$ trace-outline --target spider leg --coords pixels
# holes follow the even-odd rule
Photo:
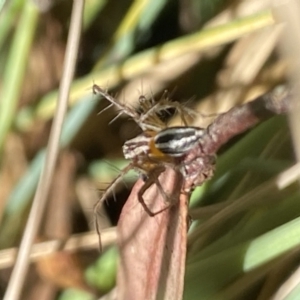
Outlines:
[[[133,163],[131,163],[126,166],[126,167],[122,169],[118,176],[112,181],[108,187],[104,192],[99,200],[95,204],[93,209],[95,226],[96,231],[99,237],[99,246],[100,252],[102,252],[102,248],[101,237],[100,229],[97,216],[99,208],[100,208],[103,203],[112,192],[113,194],[113,191],[117,185],[128,172],[134,168],[132,164]]]
[[[158,114],[162,111],[166,111],[169,109],[175,109],[179,114],[181,119],[185,126],[188,126],[188,123],[186,119],[186,116],[194,116],[198,114],[193,111],[193,110],[183,106],[182,104],[176,101],[173,102],[168,99],[162,99],[161,101],[154,104],[149,108],[148,107],[147,111],[140,116],[139,121],[143,123],[146,123],[147,119],[150,119],[154,117],[158,118],[158,121],[161,122],[159,118],[155,115]]]
[[[106,99],[120,110],[121,112],[126,114],[135,120],[138,120],[139,116],[139,115],[135,110],[130,108],[130,107],[120,103],[113,97],[104,90],[97,85],[98,84],[93,84],[92,90],[93,88],[93,93],[97,95],[98,94],[105,98]]]
[[[148,173],[148,178],[146,179],[144,184],[138,193],[138,199],[144,209],[148,215],[152,217],[168,209],[172,206],[172,201],[170,201],[170,197],[164,190],[158,179],[159,175],[163,172],[165,171],[165,167],[163,165],[159,165],[153,169],[149,172]],[[164,199],[167,204],[161,209],[157,211],[153,212],[148,206],[145,202],[143,197],[144,193],[155,183],[161,195]]]

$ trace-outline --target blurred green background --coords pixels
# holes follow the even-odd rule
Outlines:
[[[118,175],[118,171],[126,164],[122,157],[122,144],[140,132],[132,120],[122,116],[110,124],[118,112],[113,108],[98,114],[108,103],[92,94],[91,86],[95,83],[106,88],[122,102],[136,107],[139,95],[159,98],[166,89],[170,91],[171,98],[204,114],[219,113],[255,97],[284,81],[286,76],[286,63],[276,51],[278,32],[267,1],[183,0],[122,1],[86,0],[82,35],[75,77],[71,90],[69,107],[61,139],[61,153],[51,190],[49,201],[37,242],[53,239],[65,239],[77,233],[85,233],[94,229],[92,208],[102,190]],[[299,263],[299,192],[296,184],[279,192],[274,186],[276,176],[295,163],[286,117],[275,117],[233,140],[221,149],[217,162],[217,170],[214,179],[196,190],[191,201],[191,215],[194,220],[190,231],[184,299],[269,299]],[[12,0],[2,3],[0,19],[0,219],[0,249],[18,247],[42,166],[61,76],[72,1],[34,1]],[[117,254],[116,247],[108,248],[101,257],[96,247],[87,251],[57,252],[41,259],[31,266],[22,299],[96,299],[114,288]],[[136,177],[131,172],[124,180],[111,198],[99,217],[102,228],[114,226]],[[0,286],[4,292],[12,268],[3,264],[0,271]],[[197,126],[206,126],[213,120],[200,115],[189,122]],[[169,116],[169,125],[179,124],[177,118]],[[201,208],[215,204],[210,211]]]

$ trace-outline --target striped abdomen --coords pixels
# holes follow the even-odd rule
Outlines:
[[[169,156],[175,157],[179,157],[185,154],[198,143],[199,139],[201,139],[203,135],[205,130],[201,128],[195,127],[170,127],[159,132],[154,138],[155,147],[160,151],[165,154]]]

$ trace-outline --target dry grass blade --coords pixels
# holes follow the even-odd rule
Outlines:
[[[293,110],[290,111],[289,116],[290,126],[293,139],[294,149],[298,163],[300,158],[300,141],[299,137],[300,129],[300,122],[299,113],[300,115],[299,100],[300,91],[299,84],[300,75],[299,66],[300,61],[299,58],[300,45],[299,34],[300,24],[299,19],[300,7],[298,1],[274,1],[274,13],[280,20],[285,22],[285,31],[280,45],[283,54],[289,62],[289,69],[290,81],[294,89],[294,96],[292,100]],[[296,292],[299,298],[299,289],[300,277],[299,265],[296,270],[282,285],[278,290],[273,297],[274,300],[289,299],[293,298],[292,294]]]
[[[291,0],[289,1],[274,1],[274,12],[275,16],[285,23],[285,31],[282,37],[283,37],[280,44],[283,53],[287,59],[289,63],[289,69],[290,81],[294,89],[293,110],[290,111],[289,116],[291,131],[293,138],[294,146],[296,155],[298,162],[300,159],[300,141],[299,137],[300,133],[300,117],[299,119],[300,110],[298,102],[298,98],[300,94],[299,82],[300,76],[299,66],[300,62],[299,56],[300,46],[299,34],[300,26],[299,17],[300,9],[299,2]]]
[[[135,185],[123,209],[118,226],[118,235],[120,250],[120,260],[117,280],[119,299],[182,299],[186,252],[187,218],[187,195],[181,194],[182,176],[177,172],[169,168],[165,172],[160,175],[159,180],[162,185],[165,192],[171,196],[174,202],[171,207],[153,217],[149,217],[140,204],[138,200],[138,194],[144,184],[143,180],[139,180]],[[153,185],[144,193],[144,200],[151,210],[157,211],[167,206],[160,192],[157,185]]]
[[[20,247],[20,251],[17,258],[15,267],[12,274],[4,299],[7,300],[16,300],[20,298],[21,293],[29,264],[29,257],[32,244],[40,224],[48,195],[56,161],[58,155],[60,135],[64,118],[66,112],[70,87],[74,72],[77,57],[77,53],[81,29],[83,5],[85,1],[79,0],[74,1],[68,42],[63,76],[56,113],[50,136],[44,171],[42,172],[35,196],[29,218]]]
[[[37,243],[32,246],[32,250],[30,254],[30,261],[33,262],[45,256],[56,252],[57,251],[68,251],[72,252],[86,250],[97,249],[99,245],[99,238],[98,233],[94,232],[87,232],[89,233],[78,234],[71,236],[66,240],[58,239],[50,240],[43,242]],[[14,265],[16,254],[17,256],[17,248],[9,248],[11,249],[0,250],[0,269],[9,267]],[[115,243],[116,239],[116,227],[110,227],[112,228],[101,230],[101,241],[103,247],[107,247]]]

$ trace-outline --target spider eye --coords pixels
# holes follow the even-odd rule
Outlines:
[[[139,103],[142,104],[146,102],[147,102],[147,98],[143,95],[139,96]]]

